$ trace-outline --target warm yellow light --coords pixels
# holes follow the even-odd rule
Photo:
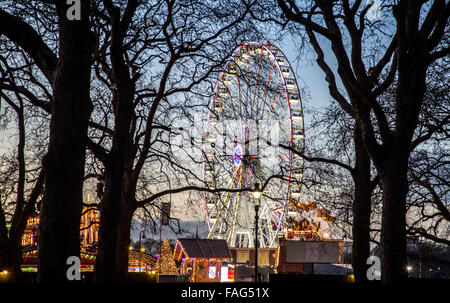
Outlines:
[[[347,278],[347,282],[352,283],[356,282],[355,281],[354,275],[348,275]]]
[[[132,250],[134,248],[131,246],[129,246],[129,250]]]
[[[252,193],[255,198],[258,199],[261,197],[261,192],[257,191],[256,191]]]
[[[255,189],[252,191],[251,192],[254,197],[254,198],[259,199],[261,196],[262,192],[259,187],[259,183],[256,183],[255,185]]]

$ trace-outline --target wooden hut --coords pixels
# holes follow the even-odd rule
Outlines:
[[[174,260],[180,264],[181,272],[183,274],[189,274],[189,282],[220,282],[221,267],[224,263],[232,261],[232,256],[225,240],[215,239],[182,238],[184,239],[178,239],[174,251]]]

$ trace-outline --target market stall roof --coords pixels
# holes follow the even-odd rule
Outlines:
[[[231,253],[228,247],[226,240],[220,239],[210,239],[188,238],[182,238],[177,240],[177,244],[175,250],[175,255],[177,255],[178,250],[182,250],[188,258],[214,258],[231,259],[232,257]]]

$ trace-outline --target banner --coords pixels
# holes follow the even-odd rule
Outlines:
[[[170,215],[171,203],[169,202],[162,202],[161,207],[161,224],[164,225],[169,225]]]

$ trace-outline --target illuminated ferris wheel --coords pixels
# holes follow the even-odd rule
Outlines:
[[[209,189],[226,188],[234,191],[213,194],[204,191],[206,220],[209,228],[208,238],[226,239],[230,247],[254,247],[254,197],[248,192],[239,192],[238,189],[253,188],[256,183],[264,184],[269,180],[260,199],[258,238],[259,247],[275,247],[278,232],[284,227],[285,215],[289,210],[289,198],[300,195],[301,184],[303,173],[303,159],[279,145],[289,146],[303,152],[305,145],[304,127],[302,105],[296,79],[288,60],[278,48],[268,43],[248,42],[235,49],[220,73],[209,108],[209,116],[203,143],[204,166],[204,182]]]

